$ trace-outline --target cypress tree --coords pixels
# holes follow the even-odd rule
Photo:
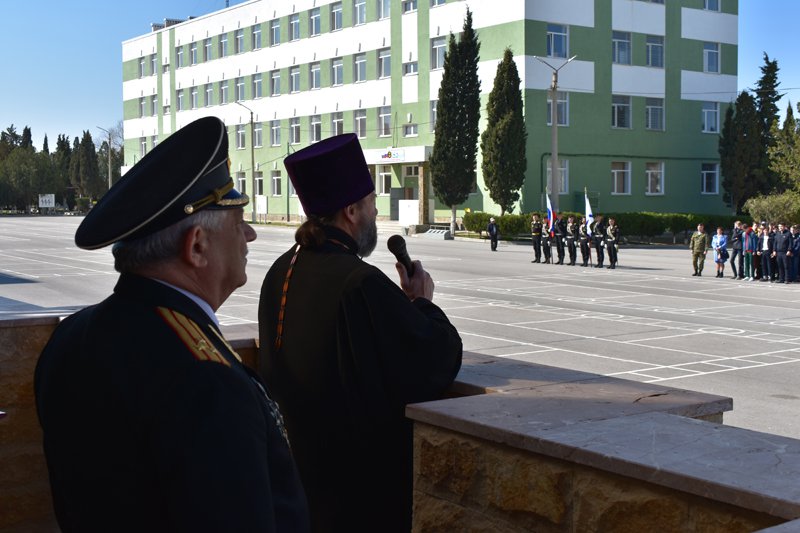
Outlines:
[[[770,169],[769,148],[775,145],[774,129],[779,121],[779,110],[777,104],[782,97],[778,92],[779,81],[778,76],[779,68],[777,60],[770,60],[768,54],[764,53],[764,65],[760,67],[762,75],[756,85],[757,112],[761,128],[761,152],[760,169],[765,178],[762,188],[760,192],[767,194],[771,193],[778,185],[779,177]]]
[[[43,143],[42,152],[49,155],[49,147],[47,135],[45,134],[43,141]]]
[[[89,196],[93,198],[98,198],[102,193],[104,189],[104,183],[100,175],[99,163],[96,148],[91,136],[90,131],[85,130],[81,141],[79,158],[80,162],[80,177],[84,192]]]
[[[73,142],[70,160],[69,163],[69,181],[71,185],[77,192],[79,197],[83,197],[85,193],[81,180],[80,167],[80,160],[81,146],[78,137],[75,137]]]
[[[477,143],[479,134],[480,98],[480,82],[477,71],[480,44],[472,27],[472,13],[467,9],[463,30],[459,42],[451,32],[444,62],[444,72],[438,96],[434,144],[430,160],[430,166],[434,191],[440,201],[451,208],[451,231],[455,232],[455,220],[456,206],[464,202],[475,186],[477,160]]]
[[[726,201],[739,213],[745,202],[763,189],[766,178],[760,167],[761,159],[761,134],[760,123],[755,100],[749,92],[743,90],[737,98],[735,105],[730,107],[727,111],[719,142],[719,151],[721,163],[722,183]]]
[[[20,147],[26,149],[32,150],[34,149],[32,141],[32,135],[31,128],[27,126],[24,126],[20,142]]]
[[[525,128],[519,75],[510,48],[506,48],[503,59],[498,65],[493,89],[489,96],[487,106],[487,126],[481,137],[482,163],[482,171],[486,187],[492,200],[500,206],[502,214],[513,211],[514,205],[519,199],[519,190],[524,182],[527,164],[525,153],[527,134]]]

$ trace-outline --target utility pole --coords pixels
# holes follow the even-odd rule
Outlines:
[[[251,139],[250,143],[251,147],[251,163],[252,189],[252,199],[251,222],[257,222],[257,197],[256,178],[255,171],[256,173],[254,158],[254,146],[255,142],[254,133],[253,111],[243,104],[237,101],[235,103],[250,112],[250,134]]]
[[[112,147],[111,141],[112,139],[112,135],[110,131],[98,126],[97,128],[105,132],[108,136],[108,147],[107,151],[108,167],[108,189],[112,188],[112,153],[111,155]]]
[[[551,202],[554,213],[559,213],[559,197],[561,181],[560,170],[558,159],[558,114],[557,109],[558,71],[578,56],[573,56],[568,59],[560,66],[556,68],[546,61],[537,56],[532,56],[536,59],[547,66],[552,70],[552,81],[550,90],[551,98],[551,169],[547,182],[548,193],[552,195]]]

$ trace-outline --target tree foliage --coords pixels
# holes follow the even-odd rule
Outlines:
[[[776,130],[775,135],[775,144],[768,149],[771,171],[776,174],[779,184],[785,189],[792,189],[800,191],[800,176],[798,172],[800,168],[800,136],[797,129],[797,124],[794,118],[791,104],[789,104],[782,129]]]
[[[746,200],[762,191],[766,184],[766,177],[761,168],[762,137],[755,99],[746,91],[741,91],[734,105],[727,110],[719,142],[719,148],[722,176],[722,186],[725,192],[725,199],[739,213]]]
[[[791,222],[800,220],[800,194],[796,191],[786,191],[786,192],[764,196],[758,196],[750,199],[745,203],[744,210],[750,214],[754,221],[787,222]]]
[[[764,185],[760,191],[764,194],[768,194],[778,187],[778,177],[770,168],[770,159],[768,150],[776,144],[775,133],[779,120],[779,114],[778,103],[782,96],[778,91],[779,82],[778,77],[779,68],[777,60],[770,60],[768,54],[763,53],[764,64],[760,67],[762,75],[758,81],[755,90],[758,112],[761,128],[761,138],[760,167],[765,179]]]
[[[514,204],[520,199],[519,191],[524,182],[527,165],[525,148],[527,136],[523,114],[522,94],[520,90],[520,79],[510,48],[506,48],[503,59],[498,65],[493,89],[489,96],[487,106],[487,126],[481,138],[482,162],[482,171],[486,187],[492,200],[500,206],[502,215],[508,212],[513,212]]]
[[[457,205],[463,203],[473,189],[476,181],[477,153],[477,144],[479,133],[480,99],[480,82],[477,71],[480,44],[472,27],[472,12],[467,10],[462,32],[459,41],[450,33],[448,49],[445,55],[443,76],[438,96],[434,144],[430,160],[430,166],[434,191],[441,202],[451,207],[452,217],[451,226],[455,226],[455,210]]]

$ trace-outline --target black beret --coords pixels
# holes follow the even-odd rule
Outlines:
[[[137,239],[159,231],[205,208],[223,209],[245,206],[249,198],[234,189],[229,169],[227,129],[222,121],[215,117],[204,117],[189,124],[168,137],[149,152],[116,183],[111,188],[88,213],[76,232],[75,243],[83,249],[97,249],[119,241]]]

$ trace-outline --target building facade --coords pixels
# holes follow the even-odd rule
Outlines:
[[[718,143],[722,120],[737,91],[738,0],[479,0],[468,3],[463,0],[253,0],[211,14],[153,25],[151,32],[122,43],[125,164],[131,166],[163,138],[199,116],[218,115],[228,125],[233,176],[239,188],[251,196],[252,220],[295,218],[301,211],[281,161],[287,154],[332,134],[356,132],[375,178],[380,216],[397,220],[417,205],[419,221],[449,220],[450,209],[433,198],[428,162],[435,134],[436,106],[449,34],[461,32],[467,7],[473,12],[473,24],[481,44],[479,69],[484,107],[505,48],[511,47],[520,74],[527,131],[527,173],[516,213],[541,210],[550,167],[551,141],[551,69],[537,57],[557,68],[574,56],[559,72],[557,105],[559,178],[557,182],[561,210],[583,211],[583,189],[587,189],[597,212],[643,211],[713,213],[731,212],[724,201],[719,166]],[[477,187],[460,209],[500,212],[483,187],[479,151]]]

